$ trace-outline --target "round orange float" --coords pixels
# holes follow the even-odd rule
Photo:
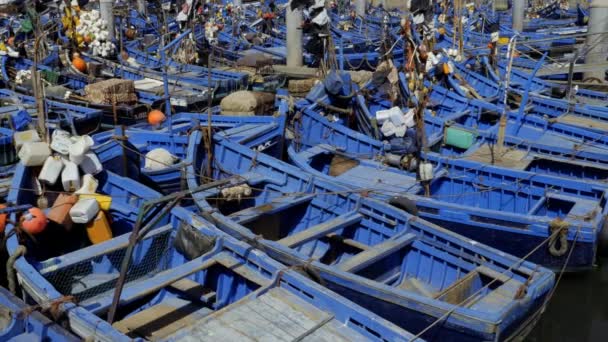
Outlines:
[[[43,211],[38,208],[34,207],[29,209],[27,213],[25,213],[22,219],[22,229],[31,234],[38,234],[45,230],[47,224],[47,220],[45,215]]]
[[[166,117],[164,113],[162,111],[158,110],[152,110],[148,115],[148,123],[152,125],[158,125],[165,121]]]
[[[72,63],[75,68],[81,72],[86,72],[87,68],[86,62],[80,57],[75,55],[72,60]]]

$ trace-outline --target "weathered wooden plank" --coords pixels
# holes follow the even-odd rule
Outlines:
[[[303,341],[348,341],[363,340],[363,337],[348,327],[338,323],[325,312],[304,301],[300,298],[281,288],[274,288],[260,296],[241,301],[214,314],[207,317],[185,334],[186,340],[211,341],[293,341],[301,337]]]
[[[277,242],[288,247],[293,247],[310,241],[329,234],[337,230],[341,229],[359,222],[363,219],[362,215],[355,212],[350,212],[339,216],[338,216],[330,220],[304,230],[290,236],[287,236]]]
[[[272,199],[270,202],[254,207],[248,208],[229,215],[229,217],[239,224],[244,224],[253,220],[261,215],[273,214],[311,200],[315,196],[311,194],[307,194],[305,195],[301,195],[283,196]]]
[[[351,272],[355,272],[386,256],[403,247],[413,242],[416,237],[416,235],[411,232],[393,240],[391,239],[377,245],[365,251],[360,253],[340,264],[338,266],[342,271]]]

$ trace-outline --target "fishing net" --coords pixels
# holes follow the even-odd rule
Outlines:
[[[107,296],[113,293],[120,273],[121,265],[126,254],[129,239],[125,238],[117,248],[109,250],[105,247],[103,253],[95,253],[95,250],[101,250],[100,245],[94,245],[79,251],[78,254],[83,254],[88,256],[67,266],[52,271],[52,266],[46,268],[48,272],[42,271],[45,278],[63,295],[72,295],[80,302],[103,294]],[[151,233],[144,239],[138,243],[134,249],[126,278],[126,287],[131,282],[150,277],[169,268],[173,249],[173,240],[171,236],[171,229],[158,228],[155,233]],[[66,257],[65,262],[70,263]]]

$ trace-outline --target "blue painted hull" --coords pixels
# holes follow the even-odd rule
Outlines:
[[[72,330],[81,337],[104,341],[129,341],[142,338],[160,338],[167,341],[180,340],[186,338],[203,339],[215,334],[226,337],[245,336],[262,339],[284,335],[322,336],[329,339],[388,341],[398,340],[411,341],[413,335],[304,277],[269,258],[263,253],[233,239],[217,230],[202,218],[180,207],[169,209],[167,217],[151,225],[134,249],[114,324],[110,325],[105,319],[114,294],[115,284],[138,212],[144,202],[158,198],[159,194],[133,181],[107,172],[100,176],[101,184],[100,192],[110,194],[113,198],[110,208],[114,238],[94,245],[67,244],[70,248],[59,251],[56,245],[51,256],[29,247],[28,257],[19,257],[14,265],[27,298],[37,303],[51,303],[65,295],[72,295],[78,302],[65,301],[56,305],[55,312],[64,314]],[[19,165],[19,176],[15,178],[10,197],[13,204],[28,204],[36,201],[30,192],[21,190],[30,185],[31,170]],[[241,317],[239,321],[255,321],[235,327],[221,321],[220,315],[236,315]],[[151,316],[150,326],[125,330],[122,326],[132,324],[133,320],[146,319],[146,314]],[[13,254],[20,242],[14,234],[8,241],[8,252]],[[172,308],[160,322],[157,308]],[[37,235],[39,243],[48,242],[49,236]],[[188,310],[188,321],[180,321],[184,311]],[[293,327],[281,325],[290,320],[295,320]],[[252,308],[261,315],[251,315]],[[264,310],[264,305],[270,306],[270,311]],[[11,231],[15,228],[10,224],[7,231]]]
[[[417,205],[417,215],[448,229],[514,255],[522,257],[535,250],[530,257],[531,261],[556,270],[561,269],[567,259],[566,255],[556,256],[551,254],[547,245],[536,248],[550,236],[550,230],[543,222],[542,216],[510,214],[515,208],[509,207],[490,215],[489,208],[483,209],[456,191],[452,194],[460,200],[453,200],[447,195],[442,199],[441,194],[428,199],[415,196],[421,191],[412,174],[410,181],[398,177],[391,181],[391,177],[408,173],[389,166],[371,163],[370,173],[353,171],[369,162],[363,161],[352,170],[352,179],[347,176],[337,176],[331,179],[346,186],[369,191],[370,195],[383,199],[398,196],[397,192],[414,194],[411,198]],[[599,233],[603,228],[606,209],[602,194],[607,190],[603,183],[590,183],[544,176],[529,172],[512,170],[462,159],[445,157],[429,151],[422,157],[436,165],[436,171],[445,168],[447,174],[463,183],[470,179],[476,179],[482,188],[494,189],[502,188],[504,192],[519,192],[518,187],[507,189],[511,181],[517,184],[528,184],[527,189],[539,187],[539,191],[555,191],[564,194],[572,194],[584,201],[590,200],[600,206],[594,225],[578,230],[579,224],[572,224],[566,237],[570,248],[574,242],[576,246],[565,269],[576,271],[590,268],[594,265]],[[374,159],[391,152],[390,146],[349,129],[337,123],[331,123],[314,111],[314,107],[302,101],[297,107],[301,113],[294,129],[299,139],[291,144],[302,151],[319,144],[329,144],[346,155]],[[290,147],[290,157],[296,165],[320,177],[330,177],[314,168],[311,159],[304,159],[308,152],[298,153]],[[486,190],[479,197],[479,202],[486,202],[484,194],[496,202],[505,201],[491,196]],[[383,181],[375,183],[372,178],[379,178]],[[581,227],[588,223],[580,221]],[[464,195],[470,191],[462,189]],[[590,198],[585,195],[595,193]],[[373,176],[373,169],[377,170]]]
[[[193,195],[197,205],[219,228],[236,237],[261,248],[274,258],[291,265],[302,265],[327,286],[403,328],[417,332],[441,316],[445,307],[442,301],[430,301],[421,293],[395,285],[406,280],[410,272],[430,282],[434,279],[442,279],[442,269],[438,265],[436,278],[428,272],[435,266],[433,262],[417,266],[401,259],[404,255],[389,249],[375,258],[365,259],[368,253],[402,240],[415,241],[411,251],[417,248],[423,253],[429,253],[438,260],[449,255],[460,255],[463,261],[475,263],[490,259],[494,266],[509,264],[516,259],[480,244],[463,239],[421,219],[417,219],[398,209],[379,202],[361,197],[336,184],[302,171],[263,154],[259,154],[216,135],[214,172],[216,180],[236,173],[235,186],[244,182],[252,187],[252,194],[237,203],[222,203],[219,199],[224,190],[220,187]],[[552,273],[547,270],[541,272],[550,278],[537,279],[533,297],[506,309],[508,314],[498,308],[488,308],[483,320],[476,310],[484,310],[482,303],[469,307],[455,307],[447,322],[426,333],[421,337],[434,339],[437,335],[447,340],[502,340],[509,332],[520,331],[528,320],[535,316],[539,305],[544,307],[544,298],[552,283]],[[188,158],[192,166],[188,174],[196,174],[205,159],[200,134],[194,133],[190,139]],[[189,177],[188,183],[191,190],[199,185],[196,177]],[[271,223],[274,217],[282,223],[275,229]],[[324,239],[325,234],[338,236],[328,240]],[[533,269],[545,269],[523,262]],[[350,240],[343,248],[338,242]],[[332,234],[328,234],[331,230],[332,224],[336,224]],[[361,260],[361,265],[353,260]]]

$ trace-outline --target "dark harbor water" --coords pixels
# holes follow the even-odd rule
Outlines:
[[[527,342],[601,342],[608,341],[608,258],[604,258],[593,271],[579,274],[567,274],[563,276],[556,293],[549,304],[547,310],[538,325],[528,338]]]

